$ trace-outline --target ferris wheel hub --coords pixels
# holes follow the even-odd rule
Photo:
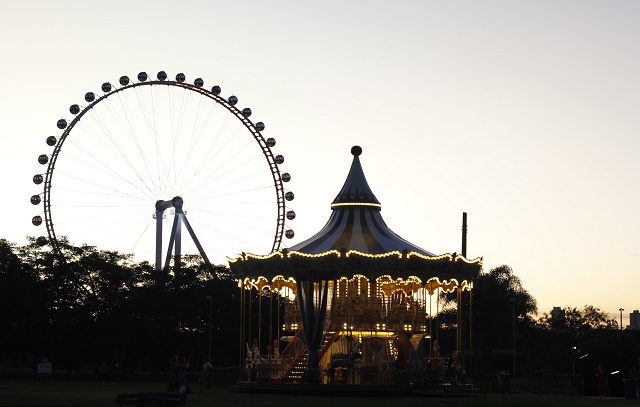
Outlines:
[[[156,211],[161,212],[171,207],[173,207],[177,210],[182,210],[183,203],[184,203],[182,198],[179,196],[177,196],[170,200],[158,200],[155,205]]]

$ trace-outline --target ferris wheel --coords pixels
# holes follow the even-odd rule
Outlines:
[[[284,225],[286,220],[294,220],[295,212],[286,206],[295,196],[283,187],[292,177],[279,169],[285,158],[271,151],[276,144],[275,138],[263,138],[265,126],[262,122],[253,123],[249,118],[252,114],[251,108],[237,109],[238,96],[221,97],[221,87],[205,88],[201,77],[189,83],[181,72],[172,80],[161,70],[153,80],[144,72],[138,73],[136,82],[125,76],[120,77],[117,86],[105,81],[101,86],[101,93],[86,92],[83,103],[69,106],[70,118],[56,121],[61,134],[48,136],[45,141],[54,151],[38,156],[38,162],[46,168],[46,172],[34,175],[33,182],[44,187],[42,192],[31,197],[31,203],[43,209],[31,219],[35,226],[45,225],[46,231],[36,241],[42,245],[48,244],[65,261],[62,248],[65,241],[75,245],[85,244],[106,250],[135,254],[136,261],[148,260],[160,268],[161,246],[167,268],[172,250],[178,258],[182,254],[202,254],[205,261],[220,264],[242,252],[265,254],[280,249],[284,237],[293,238],[294,232]],[[179,233],[184,225],[192,238],[182,240]]]

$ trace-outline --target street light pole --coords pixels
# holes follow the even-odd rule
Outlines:
[[[516,316],[515,312],[516,298],[512,297],[511,296],[510,301],[512,305],[512,314],[513,318],[512,320],[513,324],[512,328],[513,328],[512,336],[513,346],[512,353],[513,371],[512,376],[515,380],[516,376]]]
[[[209,321],[208,328],[209,332],[208,341],[208,357],[210,362],[212,362],[211,348],[212,344],[212,297],[210,296],[206,296],[206,298],[209,302]]]
[[[575,395],[576,393],[577,395],[576,388],[576,383],[575,364],[577,348],[574,345],[572,348],[572,372],[573,382],[572,389]]]
[[[624,329],[623,328],[622,321],[622,313],[624,310],[624,308],[619,308],[620,314],[620,330]]]

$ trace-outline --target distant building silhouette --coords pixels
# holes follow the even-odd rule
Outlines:
[[[557,321],[564,321],[565,317],[565,311],[560,307],[556,306],[552,308],[551,314],[552,320]]]
[[[560,307],[556,306],[554,306],[551,312],[551,325],[552,329],[558,329],[563,326],[564,326],[565,322],[565,310]]]
[[[633,330],[640,330],[640,311],[638,310],[634,310],[633,312],[629,314],[630,318],[630,324],[628,328],[628,329]]]

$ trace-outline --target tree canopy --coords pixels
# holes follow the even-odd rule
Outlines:
[[[238,330],[237,283],[231,279],[226,266],[217,266],[208,271],[197,257],[186,257],[179,272],[156,271],[148,262],[135,263],[130,255],[101,250],[91,246],[74,246],[65,241],[63,248],[69,262],[59,262],[49,250],[30,239],[27,245],[20,247],[0,239],[0,305],[5,312],[0,313],[0,352],[11,353],[14,366],[41,357],[51,357],[58,368],[73,370],[81,363],[90,363],[95,368],[104,362],[126,367],[132,370],[143,369],[165,371],[171,354],[177,353],[197,362],[208,350],[209,313],[213,312],[211,332],[225,331],[224,340],[213,338],[215,353],[212,360],[215,365],[238,364]]]
[[[10,358],[14,366],[27,365],[32,367],[37,357],[51,357],[58,369],[70,371],[87,364],[96,369],[104,362],[112,367],[116,362],[126,371],[165,372],[171,354],[178,354],[196,362],[208,352],[210,329],[213,353],[211,362],[220,366],[237,366],[240,362],[240,299],[238,285],[224,264],[208,270],[198,256],[184,256],[181,270],[157,271],[147,262],[135,263],[131,255],[108,251],[85,245],[76,246],[64,241],[63,248],[68,262],[59,262],[51,251],[32,238],[22,247],[0,238],[0,334],[0,358]],[[522,282],[508,265],[502,265],[480,274],[475,282],[472,297],[466,292],[462,299],[472,312],[463,317],[472,324],[468,348],[473,359],[473,373],[493,373],[499,369],[511,366],[514,338],[519,375],[546,372],[565,372],[576,354],[590,354],[576,368],[588,374],[600,360],[624,370],[640,356],[639,332],[620,331],[616,321],[594,305],[586,305],[582,308],[567,307],[554,317],[550,310],[537,317],[537,301],[523,286]],[[440,299],[443,306],[437,316],[442,337],[451,336],[456,324],[455,309],[456,295],[444,294]]]

